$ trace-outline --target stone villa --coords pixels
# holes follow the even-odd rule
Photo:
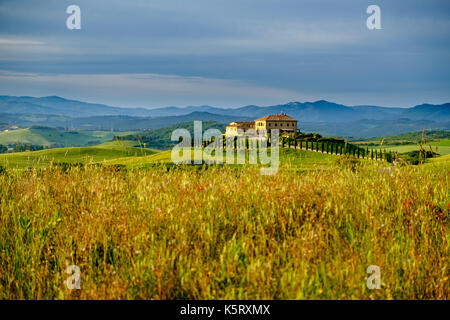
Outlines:
[[[278,129],[282,132],[297,132],[297,120],[283,113],[276,115],[270,115],[257,119],[253,122],[233,122],[229,124],[226,128],[226,135],[229,136],[238,135],[238,130],[242,130],[242,132],[247,132],[248,130],[253,129],[257,132],[260,130],[266,130],[266,132],[270,132],[273,129]]]

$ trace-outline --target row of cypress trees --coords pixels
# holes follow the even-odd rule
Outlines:
[[[367,147],[365,149],[353,144],[347,142],[341,143],[339,142],[310,140],[294,139],[290,137],[282,137],[280,143],[282,147],[292,148],[291,147],[325,153],[331,154],[342,155],[350,155],[357,158],[366,158],[374,160],[385,160],[389,162],[392,162],[395,156],[391,151],[371,149]]]
[[[347,142],[339,142],[323,140],[324,141],[312,140],[295,139],[291,137],[280,137],[280,146],[284,148],[290,148],[294,147],[298,149],[303,149],[330,154],[343,155],[349,155],[358,158],[363,158],[375,160],[384,160],[391,163],[397,155],[392,153],[391,151],[372,149],[369,150],[369,147],[363,148]],[[237,149],[243,148],[248,149],[250,144],[249,137],[239,140],[235,138],[234,140],[234,148]],[[215,140],[211,139],[208,141],[204,141],[202,145],[204,148]],[[223,147],[226,148],[226,139],[223,139]],[[267,143],[268,147],[270,147],[270,139]]]

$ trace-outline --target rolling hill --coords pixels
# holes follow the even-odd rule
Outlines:
[[[11,168],[23,169],[29,167],[40,167],[49,165],[51,162],[56,163],[98,163],[113,159],[130,157],[137,158],[159,153],[155,150],[130,147],[125,144],[123,144],[116,142],[90,147],[58,148],[38,151],[4,154],[0,155],[0,165]]]
[[[299,120],[299,129],[304,132],[317,132],[323,135],[330,135],[344,137],[363,138],[398,134],[425,129],[429,130],[433,129],[450,130],[450,103],[439,105],[424,104],[408,108],[389,108],[377,106],[348,106],[322,100],[311,102],[292,102],[285,104],[264,107],[252,105],[238,108],[220,108],[208,106],[171,107],[151,109],[137,108],[121,108],[66,99],[54,96],[37,98],[33,97],[22,97],[0,96],[0,123],[8,125],[17,125],[21,127],[29,127],[35,125],[66,128],[72,130],[128,131],[157,129],[194,120],[213,121],[220,123],[228,123],[234,121],[248,121],[270,114],[286,113]]]
[[[24,169],[32,167],[45,167],[51,164],[65,163],[80,164],[100,164],[106,167],[111,166],[123,165],[129,168],[144,168],[162,164],[169,165],[173,165],[171,158],[171,150],[165,151],[160,151],[149,149],[130,147],[125,143],[118,141],[91,147],[71,148],[62,148],[28,152],[5,154],[0,154],[0,165],[12,169]],[[310,151],[281,148],[279,153],[280,165],[281,170],[285,169],[289,170],[295,168],[303,170],[318,168],[329,167],[335,165],[335,161],[338,156],[313,152]],[[225,152],[224,154],[224,163],[225,161]]]
[[[84,102],[66,99],[57,96],[39,97],[31,97],[25,96],[21,97],[11,96],[0,96],[0,113],[11,114],[24,114],[28,115],[32,114],[47,115],[60,115],[72,117],[81,117],[101,115],[123,115],[146,116],[150,116],[152,112],[148,109],[140,108],[121,108],[98,104]]]
[[[146,117],[158,117],[181,116],[199,112],[219,115],[236,116],[253,119],[270,114],[288,113],[292,116],[307,122],[344,122],[363,119],[382,120],[393,120],[401,118],[407,118],[413,120],[429,120],[441,122],[450,121],[450,102],[440,105],[424,104],[408,108],[389,108],[378,106],[348,106],[323,100],[312,102],[292,102],[271,106],[258,106],[252,105],[236,108],[220,108],[209,106],[170,107],[149,109],[141,108],[122,108],[67,99],[55,96],[35,98],[30,97],[0,96],[0,114],[57,115],[76,118],[98,116],[123,116]]]
[[[19,143],[24,144],[40,145],[46,147],[61,147],[86,146],[98,144],[112,140],[115,135],[126,135],[132,132],[115,132],[115,133],[107,131],[66,131],[53,128],[38,126],[31,126],[33,127],[4,132],[0,132],[0,145],[10,145]]]
[[[140,146],[144,145],[147,147],[164,150],[165,149],[170,149],[179,142],[171,141],[172,132],[177,129],[185,129],[189,131],[192,138],[194,135],[194,122],[184,122],[183,123],[175,124],[170,126],[152,130],[141,132],[134,133],[130,135],[125,135],[120,138],[131,143],[135,146]],[[212,121],[207,121],[202,123],[202,128],[203,132],[209,129],[217,129],[221,131],[221,132],[225,132],[225,124]]]
[[[180,116],[171,116],[155,118],[143,117],[119,116],[110,116],[82,118],[78,118],[71,121],[71,126],[81,129],[88,130],[118,130],[122,131],[143,130],[141,129],[150,130],[157,129],[185,122],[193,122],[194,120],[207,121],[212,121],[223,124],[232,122],[233,121],[248,121],[253,119],[239,116],[219,115],[206,112],[192,112],[192,113]]]

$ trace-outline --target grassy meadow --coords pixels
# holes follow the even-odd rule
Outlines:
[[[92,131],[66,131],[48,127],[38,126],[34,126],[32,127],[0,132],[0,144],[5,145],[19,143],[23,144],[40,145],[45,147],[64,146],[78,146],[95,145],[112,140],[114,136],[128,135],[133,133],[131,132]]]
[[[430,148],[431,146],[432,151],[441,155],[446,155],[450,154],[450,139],[442,139],[439,143],[438,141],[434,141],[427,143],[422,147],[427,151],[431,151]],[[387,151],[393,151],[401,153],[404,153],[417,150],[420,150],[420,146],[417,144],[412,144],[410,145],[387,145],[382,147],[381,149],[385,149]]]
[[[118,142],[109,142],[93,147],[82,147],[60,148],[50,149],[31,152],[23,152],[3,154],[0,155],[0,164],[6,167],[18,169],[35,168],[40,168],[45,167],[53,163],[69,163],[73,164],[77,163],[86,164],[101,163],[112,159],[133,157],[136,158],[147,155],[158,154],[157,150],[129,147],[126,143]]]
[[[280,150],[280,172],[271,176],[261,176],[258,166],[169,166],[170,153],[107,144],[87,151],[82,148],[48,150],[0,156],[0,164],[7,168],[0,173],[0,299],[450,299],[449,231],[450,207],[448,156],[437,158],[424,165],[386,168],[387,164],[368,160],[350,161],[338,156],[295,150]],[[78,265],[81,271],[81,289],[70,291],[65,285],[67,265]],[[368,290],[366,268],[377,264],[381,271],[381,290]],[[85,162],[84,166],[62,168],[53,164],[61,162]]]

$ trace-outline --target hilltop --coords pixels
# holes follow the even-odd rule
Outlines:
[[[128,134],[131,132],[118,132],[114,133],[106,131],[68,131],[42,126],[33,126],[29,128],[25,128],[4,132],[0,132],[0,145],[25,144],[38,145],[46,147],[58,147],[81,146],[86,146],[99,144],[108,141],[112,140],[115,135]]]
[[[13,125],[28,127],[35,125],[68,128],[72,130],[128,131],[149,130],[157,129],[193,120],[212,121],[224,124],[236,121],[250,121],[269,114],[275,114],[286,113],[299,121],[299,126],[302,131],[317,132],[323,135],[329,135],[353,138],[364,138],[398,134],[425,129],[430,130],[450,130],[450,103],[438,105],[426,104],[417,105],[410,108],[390,108],[378,106],[349,106],[323,100],[312,102],[293,102],[270,106],[260,106],[252,105],[236,108],[222,108],[207,106],[168,107],[151,109],[139,108],[122,108],[67,99],[55,96],[38,98],[32,97],[22,97],[0,96],[0,118],[1,128]]]
[[[38,98],[32,97],[0,96],[0,114],[55,115],[77,118],[100,116],[166,117],[186,115],[199,112],[219,115],[236,116],[246,118],[258,118],[270,114],[288,113],[292,116],[307,122],[343,122],[366,119],[377,120],[392,120],[404,118],[412,120],[428,120],[440,122],[450,121],[450,103],[438,105],[428,104],[423,104],[407,108],[396,108],[377,106],[348,106],[324,100],[320,100],[313,102],[292,102],[270,106],[261,106],[251,105],[235,108],[222,108],[206,106],[168,107],[148,109],[144,108],[122,108],[61,98],[57,96],[43,97]]]

